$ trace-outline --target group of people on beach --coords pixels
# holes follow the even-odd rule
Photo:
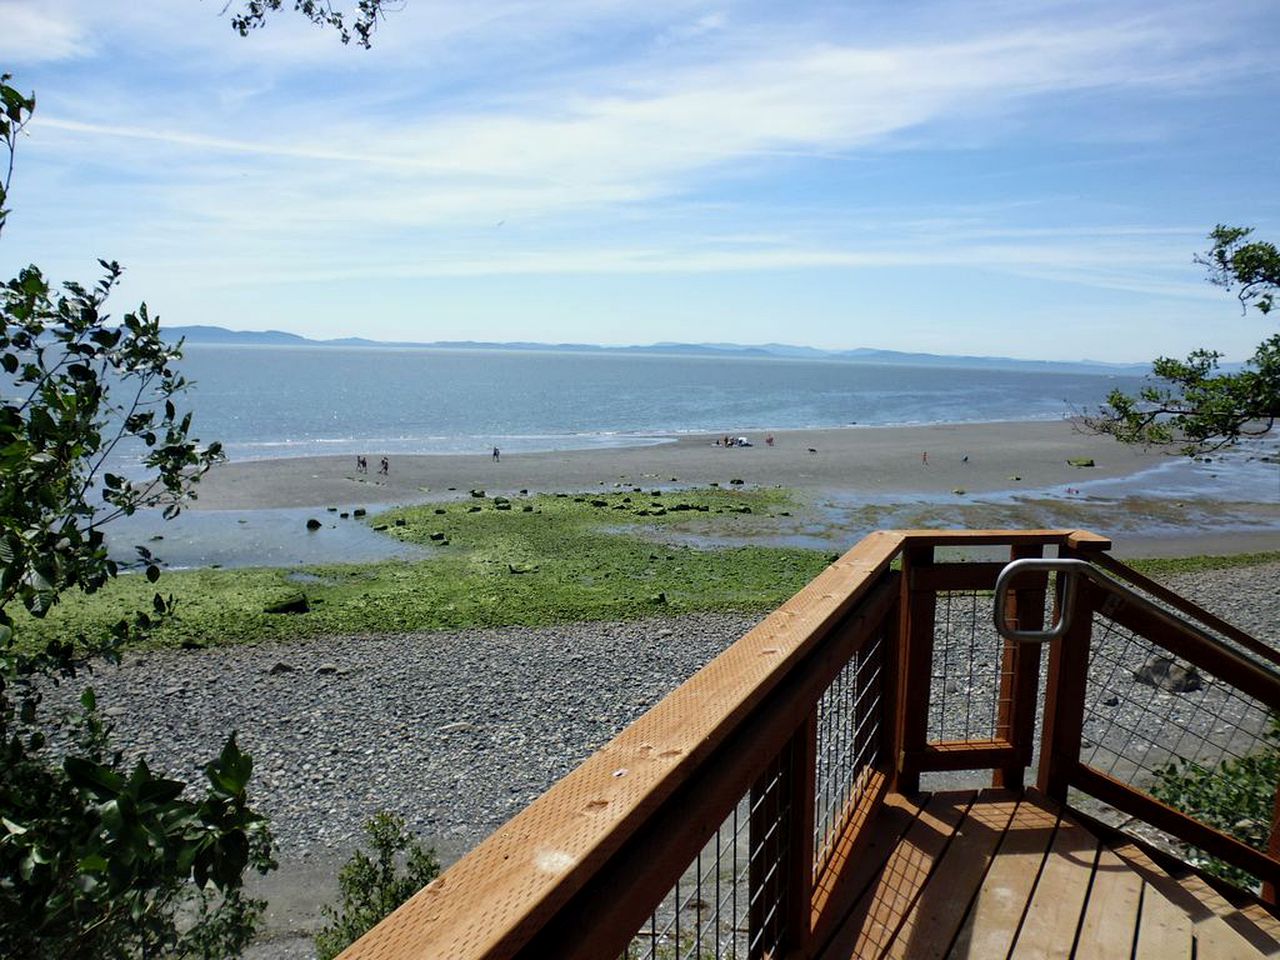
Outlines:
[[[361,454],[357,454],[356,459],[356,470],[357,474],[367,474],[369,471],[369,460]],[[379,463],[378,468],[378,476],[389,476],[392,471],[392,464],[387,457],[383,457]],[[502,452],[497,447],[493,447],[493,462],[496,463],[502,461]]]
[[[366,457],[362,455],[357,455],[356,460],[356,473],[368,474],[368,462]],[[378,475],[389,476],[389,460],[385,455],[380,460]]]
[[[750,447],[754,445],[745,437],[740,436],[736,438],[725,434],[722,438],[717,438],[714,444],[715,446],[732,447]],[[771,448],[774,444],[774,438],[772,434],[768,434],[765,439],[765,444]]]

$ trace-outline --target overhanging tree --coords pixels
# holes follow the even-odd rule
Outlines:
[[[166,344],[145,305],[113,325],[104,307],[122,272],[117,264],[100,261],[104,274],[91,288],[68,282],[59,290],[34,266],[28,266],[0,290],[0,957],[67,958],[230,957],[248,941],[263,904],[244,895],[243,874],[250,865],[264,871],[273,866],[267,822],[249,807],[246,790],[253,764],[231,737],[205,769],[208,782],[201,792],[152,772],[142,758],[128,765],[98,715],[92,689],[82,691],[80,714],[64,719],[42,708],[42,688],[74,678],[92,656],[115,657],[120,647],[172,612],[173,600],[156,593],[151,608],[116,624],[107,636],[58,639],[38,650],[22,644],[15,613],[44,617],[67,590],[97,591],[120,572],[107,550],[101,526],[118,516],[153,507],[175,515],[201,474],[220,456],[217,444],[202,448],[191,435],[191,416],[174,405],[188,385],[174,368],[181,347]],[[0,189],[0,231],[4,225],[17,138],[35,107],[34,97],[23,94],[0,75],[0,139],[9,155]],[[112,454],[129,445],[140,459],[145,477],[133,480],[106,470]],[[158,579],[159,568],[142,549],[147,579]]]
[[[293,0],[293,9],[317,25],[332,28],[337,32],[343,44],[348,44],[353,38],[361,47],[371,47],[372,36],[378,22],[385,14],[386,0],[357,0],[353,16],[349,20],[343,11],[335,8],[329,0]],[[242,36],[265,25],[269,14],[280,10],[285,4],[285,0],[244,0],[243,4],[231,19],[232,26]],[[223,12],[230,8],[229,0]]]
[[[1223,354],[1209,349],[1196,350],[1183,360],[1161,357],[1153,363],[1152,382],[1133,395],[1114,389],[1096,414],[1084,417],[1088,428],[1126,443],[1175,447],[1188,454],[1208,452],[1271,432],[1280,416],[1280,333],[1264,339],[1248,362],[1237,372],[1222,372],[1218,364]],[[1252,308],[1269,316],[1280,284],[1280,252],[1273,243],[1251,239],[1252,228],[1218,225],[1210,234],[1211,248],[1194,259],[1207,268],[1209,282],[1235,293],[1245,314]]]
[[[202,449],[191,435],[191,417],[173,403],[188,387],[174,366],[182,350],[166,343],[145,305],[113,325],[104,308],[123,271],[115,262],[100,261],[104,274],[93,286],[53,284],[33,265],[0,288],[0,720],[0,956],[54,960],[131,960],[142,957],[225,958],[237,955],[252,935],[263,904],[244,895],[243,876],[249,866],[264,872],[274,866],[267,822],[249,807],[246,793],[253,763],[231,737],[205,770],[208,783],[201,795],[182,782],[154,775],[142,759],[127,767],[98,714],[92,689],[82,691],[80,714],[62,719],[42,710],[41,690],[50,683],[74,679],[93,656],[117,657],[122,645],[143,636],[156,620],[173,614],[173,599],[156,594],[150,608],[116,624],[107,636],[55,640],[41,650],[23,646],[15,626],[15,610],[43,618],[66,590],[96,591],[120,573],[107,551],[101,527],[115,517],[151,507],[175,516],[198,479],[220,455],[216,443]],[[350,20],[328,0],[294,0],[293,10],[367,49],[385,0],[357,0]],[[0,170],[0,232],[4,225],[18,137],[36,105],[3,74],[0,78],[0,141],[8,155]],[[226,0],[233,27],[243,36],[284,6],[283,0]],[[112,453],[131,446],[145,470],[141,481],[106,471]],[[137,548],[153,583],[160,573],[146,549]]]

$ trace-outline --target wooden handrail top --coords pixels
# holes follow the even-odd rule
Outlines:
[[[916,546],[980,546],[1003,545],[1009,546],[1046,545],[1066,546],[1078,551],[1091,553],[1109,550],[1113,544],[1110,539],[1084,530],[1068,529],[986,529],[974,530],[902,529],[881,532],[901,537],[905,544]]]

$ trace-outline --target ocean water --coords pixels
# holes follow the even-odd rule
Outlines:
[[[884,365],[808,360],[416,349],[190,345],[180,369],[195,385],[185,404],[195,411],[195,433],[205,441],[219,439],[233,460],[381,451],[393,454],[485,452],[495,444],[511,452],[641,444],[675,433],[846,426],[852,423],[886,425],[1056,418],[1100,403],[1113,386],[1133,390],[1140,381],[1128,376]]]
[[[194,410],[195,433],[205,441],[220,439],[233,460],[353,453],[487,453],[495,444],[510,452],[585,448],[662,442],[673,434],[795,428],[1057,418],[1096,405],[1116,386],[1131,392],[1142,382],[1134,377],[958,368],[896,366],[766,358],[708,358],[413,349],[210,346],[189,346],[181,371],[196,383],[182,406]],[[188,511],[170,524],[149,510],[119,522],[107,533],[112,551],[122,562],[134,559],[133,544],[145,543],[170,566],[291,565],[418,555],[357,521],[343,521],[323,511],[268,509],[247,511]],[[1258,459],[1280,448],[1280,440],[1244,446],[1208,464],[1177,458],[1133,477],[1095,481],[1082,477],[1073,498],[1122,508],[1128,497],[1147,495],[1171,500],[1273,502],[1280,493],[1275,464]],[[948,508],[965,497],[894,497],[885,502]],[[1061,492],[1017,489],[981,497],[997,504],[1037,495],[1066,496]],[[307,534],[303,524],[314,515],[325,523],[323,530]],[[1201,526],[1219,530],[1229,519],[1215,514]],[[862,496],[850,509],[882,499]]]

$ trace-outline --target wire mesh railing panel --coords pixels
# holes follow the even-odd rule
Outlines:
[[[830,850],[869,787],[873,770],[880,758],[879,750],[886,720],[884,716],[885,637],[882,633],[871,638],[847,663],[822,695],[817,710],[814,837],[814,871],[816,876],[826,863]]]
[[[1134,572],[1116,563],[1107,572],[1153,604],[1180,620],[1195,623],[1196,627],[1246,659],[1273,671],[1278,669],[1274,658],[1260,653],[1256,647],[1260,644],[1274,648],[1280,645],[1280,624],[1266,621],[1267,602],[1251,603],[1250,592],[1257,591],[1254,601],[1266,596],[1268,586],[1265,582],[1255,585],[1243,574],[1234,585],[1233,596],[1240,606],[1224,611],[1223,597],[1214,595],[1211,579],[1209,588],[1195,578],[1185,579],[1173,574],[1174,584],[1162,584],[1174,590],[1182,599],[1201,606],[1210,616],[1202,617],[1184,612],[1159,595],[1128,579]],[[1241,615],[1248,619],[1251,614],[1263,621],[1254,624],[1253,637],[1245,635],[1243,643],[1239,636],[1243,631],[1223,628],[1216,616],[1224,616],[1229,623]]]
[[[991,739],[995,737],[1002,690],[1009,689],[1003,674],[1005,669],[1004,642],[995,631],[992,621],[993,594],[989,591],[940,591],[936,598],[932,669],[927,737],[930,742]]]
[[[1098,612],[1094,614],[1083,718],[1081,761],[1261,850],[1266,849],[1280,765],[1280,753],[1273,720],[1265,705],[1222,680],[1177,659],[1157,643]]]
[[[792,774],[789,752],[785,751],[780,761],[748,794],[742,797],[629,943],[621,960],[743,960],[775,954],[787,933],[781,907],[786,894],[786,836],[790,815],[788,783]]]
[[[1182,760],[1203,765],[1244,760],[1271,742],[1269,714],[1264,705],[1212,675],[1180,661],[1161,646],[1099,613],[1095,614],[1084,711],[1082,761],[1129,784],[1145,788],[1158,780],[1171,761]]]

